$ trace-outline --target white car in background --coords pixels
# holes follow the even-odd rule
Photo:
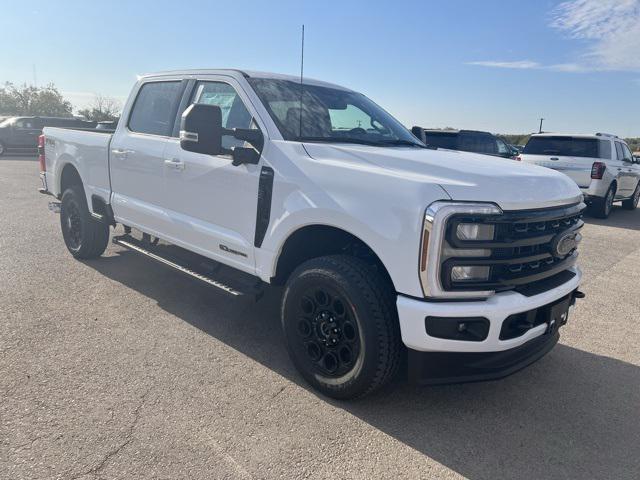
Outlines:
[[[593,215],[600,218],[608,218],[614,202],[621,201],[623,208],[632,210],[637,207],[640,197],[640,163],[632,154],[625,141],[614,135],[599,133],[592,135],[568,135],[553,133],[533,134],[518,159],[524,162],[547,167],[564,173],[575,181],[583,193]]]

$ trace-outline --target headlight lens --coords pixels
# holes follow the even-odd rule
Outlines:
[[[445,239],[449,219],[456,215],[466,217],[464,221],[456,224],[452,235],[462,242],[489,242],[495,238],[495,225],[474,220],[479,217],[495,216],[504,213],[497,205],[486,203],[470,203],[446,201],[438,201],[431,204],[425,212],[418,268],[424,296],[432,298],[485,298],[495,293],[490,290],[463,290],[454,291],[446,290],[442,282],[443,264],[447,259],[465,257],[488,258],[492,251],[486,248],[458,248]],[[490,267],[481,265],[465,265],[461,260],[446,273],[453,282],[482,282],[488,280],[491,272]]]
[[[475,281],[488,281],[490,272],[490,267],[486,266],[454,266],[451,270],[451,279],[456,282]]]
[[[493,224],[469,223],[461,223],[457,225],[456,234],[457,238],[461,240],[472,241],[486,241],[494,239],[495,227]]]

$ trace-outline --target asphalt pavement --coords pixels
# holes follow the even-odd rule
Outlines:
[[[270,289],[261,301],[233,300],[200,283],[111,244],[102,259],[78,262],[67,253],[59,230],[59,217],[46,209],[50,198],[38,194],[38,164],[28,157],[0,159],[0,479],[298,479],[458,478],[485,479],[520,478],[557,479],[566,478],[637,479],[640,474],[640,214],[616,208],[608,220],[587,219],[580,260],[586,276],[582,289],[587,295],[562,331],[561,343],[541,361],[510,377],[495,382],[415,388],[399,378],[392,387],[379,395],[348,403],[327,399],[309,389],[288,360],[279,326],[279,289]]]

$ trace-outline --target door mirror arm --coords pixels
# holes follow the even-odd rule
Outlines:
[[[237,139],[245,141],[249,143],[260,153],[261,153],[264,146],[264,137],[262,133],[259,129],[246,129],[235,128],[231,129],[225,129],[223,134],[232,136]]]
[[[232,166],[238,166],[242,164],[258,164],[261,154],[255,149],[251,147],[236,147],[231,151],[232,159]]]

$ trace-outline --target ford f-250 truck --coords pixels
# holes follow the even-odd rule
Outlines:
[[[552,349],[579,293],[581,273],[576,264],[584,204],[580,190],[571,179],[553,170],[468,153],[428,149],[394,118],[362,94],[331,84],[280,75],[229,70],[171,71],[142,77],[135,85],[114,134],[47,127],[40,141],[41,191],[59,199],[49,207],[60,212],[62,234],[68,250],[79,260],[102,255],[108,243],[111,226],[122,225],[113,242],[206,282],[230,296],[257,295],[264,284],[284,285],[281,312],[282,327],[291,359],[308,383],[330,397],[352,398],[369,394],[389,382],[407,354],[409,379],[429,384],[497,378],[519,370]]]

